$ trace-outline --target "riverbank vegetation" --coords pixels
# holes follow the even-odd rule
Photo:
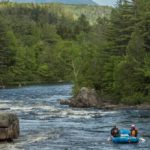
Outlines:
[[[95,88],[103,99],[112,100],[116,103],[136,104],[140,104],[144,102],[150,103],[150,1],[144,0],[134,0],[130,1],[124,0],[119,0],[115,8],[92,6],[79,6],[55,4],[26,4],[4,3],[0,3],[0,84],[4,85],[14,82],[20,83],[25,81],[40,82],[65,81],[73,81],[74,85],[74,92],[77,93],[81,87],[85,86],[88,87]]]

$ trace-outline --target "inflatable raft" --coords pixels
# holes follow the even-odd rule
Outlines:
[[[130,131],[125,129],[121,129],[120,132],[120,136],[118,137],[112,137],[112,142],[117,143],[138,143],[139,142],[139,138],[138,137],[134,137],[130,136]]]

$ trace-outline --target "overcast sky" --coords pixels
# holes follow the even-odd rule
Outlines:
[[[101,5],[105,5],[114,6],[116,4],[117,0],[92,0],[100,4]]]

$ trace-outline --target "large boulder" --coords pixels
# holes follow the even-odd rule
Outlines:
[[[20,131],[19,126],[19,120],[17,116],[17,115],[10,113],[0,113],[0,141],[8,140],[12,140],[18,138],[19,136]]]
[[[97,107],[101,105],[102,103],[102,102],[98,96],[95,90],[93,89],[89,89],[85,87],[81,88],[81,89],[77,95],[78,96],[73,97],[68,104],[72,107],[80,107],[78,108],[87,107]]]

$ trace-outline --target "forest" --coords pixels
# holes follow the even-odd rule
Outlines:
[[[21,4],[6,2],[0,3],[0,85],[10,85],[17,84],[38,83],[67,82],[72,82],[74,85],[74,95],[78,92],[80,88],[84,86],[96,89],[100,97],[115,103],[134,104],[150,103],[150,1],[146,0],[119,0],[115,8],[99,6],[85,6],[80,9],[80,6],[57,4]]]

